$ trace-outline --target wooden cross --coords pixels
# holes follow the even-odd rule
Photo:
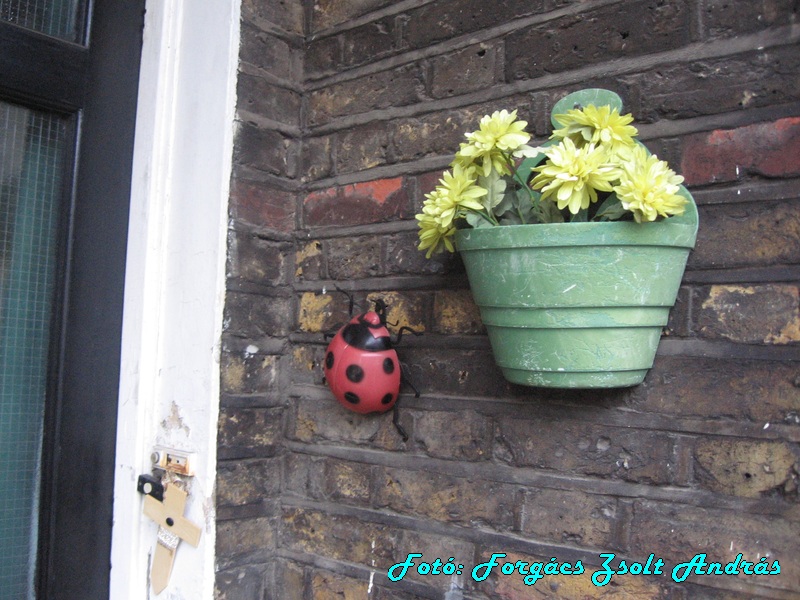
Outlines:
[[[202,529],[184,517],[184,512],[188,494],[178,486],[168,484],[165,489],[163,503],[148,495],[144,499],[144,514],[159,524],[158,539],[151,569],[151,583],[156,594],[160,593],[167,587],[169,580],[178,544],[181,539],[196,547],[199,543]]]

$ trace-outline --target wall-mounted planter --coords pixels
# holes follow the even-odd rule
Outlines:
[[[473,294],[489,336],[495,360],[509,382],[531,386],[578,388],[626,387],[641,383],[652,365],[663,327],[667,324],[669,312],[675,302],[689,252],[694,246],[698,224],[697,209],[689,192],[682,187],[681,192],[689,201],[684,214],[649,223],[621,222],[596,222],[522,225],[459,230],[455,235],[456,247],[463,258]]]

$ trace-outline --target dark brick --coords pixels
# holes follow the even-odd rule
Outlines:
[[[385,275],[412,275],[445,273],[454,269],[453,264],[458,262],[455,255],[442,253],[434,255],[429,259],[425,258],[425,252],[418,250],[419,239],[418,232],[390,236],[386,240],[384,255]]]
[[[337,174],[353,173],[384,165],[391,162],[389,154],[390,142],[390,136],[385,122],[374,122],[363,126],[352,127],[336,136],[335,155],[335,168]]]
[[[260,227],[269,228],[285,232],[292,231],[295,227],[295,216],[297,200],[295,193],[276,189],[267,183],[234,177],[232,181],[230,201],[230,212],[232,217]]]
[[[316,32],[346,23],[351,20],[392,4],[393,0],[349,0],[343,3],[339,0],[315,0],[313,11],[311,31]]]
[[[456,565],[462,562],[465,566],[464,577],[441,575],[420,575],[416,569],[410,569],[407,575],[409,579],[432,587],[439,590],[439,594],[431,597],[444,599],[447,592],[456,588],[471,589],[472,587],[466,566],[470,564],[470,560],[474,555],[475,550],[473,544],[467,540],[456,537],[447,537],[427,532],[422,527],[415,530],[404,531],[401,543],[398,546],[398,551],[393,564],[406,560],[407,554],[413,552],[422,553],[422,557],[414,560],[432,562],[439,557],[443,563],[447,561],[449,557],[454,557]],[[382,580],[376,577],[377,582],[391,588],[397,585],[385,576],[386,569]]]
[[[542,488],[529,490],[525,495],[521,513],[521,533],[559,544],[568,544],[609,549],[616,546],[615,532],[619,518],[616,498],[575,491]]]
[[[224,311],[225,315],[226,333],[251,339],[266,336],[280,337],[288,335],[291,330],[290,324],[284,316],[292,311],[292,299],[268,297],[255,294],[228,292]]]
[[[310,345],[295,345],[292,352],[292,381],[296,383],[321,384],[323,375],[322,368],[322,364],[325,354],[325,346]]]
[[[351,238],[332,239],[326,243],[328,254],[327,260],[329,277],[340,280],[353,280],[376,276],[381,274],[381,239],[376,237],[359,237]]]
[[[335,73],[342,63],[342,41],[341,36],[334,36],[318,39],[308,39],[306,46],[306,50],[304,54],[304,71],[307,78],[317,78]]]
[[[699,206],[700,224],[696,248],[689,257],[688,269],[747,267],[800,263],[800,204],[796,201],[784,202],[766,202],[734,204],[722,206]],[[734,201],[737,194],[731,190],[730,197]]]
[[[298,81],[300,76],[300,50],[287,42],[269,33],[263,31],[246,23],[242,23],[239,60],[248,63],[278,78],[291,82]]]
[[[490,418],[470,410],[462,410],[455,419],[453,413],[440,411],[416,412],[414,416],[415,425],[412,440],[430,456],[454,460],[471,461],[489,460],[491,456],[493,424]]]
[[[758,361],[728,360],[674,356],[658,356],[644,384],[634,389],[628,399],[629,405],[636,410],[678,416],[752,421],[758,423],[794,423],[794,415],[800,414],[800,391],[798,387],[796,366],[791,363]]]
[[[250,600],[263,597],[266,577],[264,565],[255,565],[223,570],[217,570],[215,577],[215,593],[214,598],[218,600]],[[218,553],[225,550],[218,547]]]
[[[723,564],[735,560],[737,554],[742,553],[745,561],[758,562],[761,557],[768,556],[770,564],[777,559],[781,568],[780,577],[771,577],[768,583],[770,587],[787,590],[796,589],[796,583],[800,577],[800,565],[795,561],[784,557],[796,556],[800,550],[800,522],[797,518],[797,511],[785,518],[746,513],[739,510],[729,511],[640,500],[635,503],[630,537],[631,554],[646,557],[658,547],[658,554],[667,564],[672,565],[690,560],[695,553],[707,553],[707,562],[719,562]],[[714,576],[701,576],[693,574],[688,581],[714,586]]]
[[[349,462],[328,458],[325,462],[322,480],[324,499],[336,502],[359,505],[369,505],[371,490],[371,468],[369,464]]]
[[[392,413],[365,415],[361,415],[347,410],[339,405],[331,393],[330,397],[323,400],[296,399],[293,404],[293,414],[289,421],[286,435],[291,439],[309,443],[335,442],[361,445],[390,450],[398,450],[403,448],[405,444],[392,423]],[[401,423],[409,434],[413,433],[410,424],[410,418],[406,411],[401,411]]]
[[[295,256],[295,278],[298,280],[317,280],[327,277],[326,262],[323,253],[322,242],[316,240],[303,244],[298,250]]]
[[[492,3],[490,8],[479,0],[446,0],[430,3],[408,14],[409,21],[406,28],[405,38],[410,47],[415,48],[427,47],[437,42],[478,31],[525,16],[542,13],[547,9],[549,3],[544,0],[497,0]]]
[[[424,95],[423,85],[419,69],[415,64],[388,71],[384,71],[361,78],[333,85],[309,93],[308,110],[309,124],[313,126],[324,124],[338,117],[412,104],[421,100]]]
[[[271,174],[291,178],[297,177],[297,166],[299,154],[299,143],[294,139],[288,137],[276,131],[263,129],[247,123],[239,122],[234,143],[234,163],[246,166]]]
[[[221,358],[221,372],[222,392],[232,394],[262,394],[273,390],[278,378],[279,357],[248,353],[236,354],[228,352],[223,352]]]
[[[784,25],[794,20],[797,16],[798,6],[794,0],[756,0],[749,2],[737,2],[729,0],[704,0],[702,17],[707,39],[726,38],[752,33],[774,26]]]
[[[407,366],[410,378],[423,395],[439,393],[456,396],[472,396],[505,397],[511,392],[511,384],[506,383],[499,369],[495,365],[488,343],[484,349],[408,347],[400,349],[401,359]]]
[[[698,335],[713,339],[725,339],[740,343],[773,344],[788,344],[800,342],[800,305],[798,287],[791,285],[766,284],[762,285],[715,285],[698,290],[695,305],[695,329]]]
[[[239,72],[237,83],[237,109],[247,111],[283,124],[299,127],[300,123],[300,93],[272,84],[262,78]]]
[[[304,182],[320,180],[333,174],[333,166],[332,149],[333,145],[331,137],[327,136],[322,137],[308,138],[304,139],[301,153],[302,161],[301,174]]]
[[[670,311],[668,323],[664,331],[664,335],[674,335],[684,337],[690,336],[691,326],[691,313],[692,305],[691,303],[692,289],[684,286],[679,289],[675,304]]]
[[[470,122],[464,123],[464,114],[452,112],[445,112],[422,116],[411,119],[400,119],[393,123],[392,139],[396,155],[398,160],[413,160],[423,158],[427,156],[452,155],[458,150],[460,142],[464,141],[464,133],[477,128],[480,117],[470,113],[466,115]],[[435,173],[437,180],[442,176],[440,171]],[[430,189],[424,190],[429,193],[435,186],[435,182]]]
[[[662,432],[608,427],[581,422],[541,418],[537,422],[519,418],[503,417],[499,422],[495,452],[516,466],[529,466],[571,475],[585,475],[659,484],[672,483],[673,441],[669,435]]]
[[[366,303],[371,309],[376,301],[382,300],[387,307],[386,318],[390,330],[396,330],[402,327],[409,327],[419,333],[426,331],[429,321],[432,297],[428,292],[401,292],[384,290],[369,293],[366,298]]]
[[[290,33],[303,34],[304,13],[302,4],[293,0],[243,0],[242,5],[243,17],[245,21],[252,17],[267,21]]]
[[[260,505],[268,498],[276,496],[280,491],[280,461],[276,458],[270,459],[261,459],[239,460],[234,463],[224,462],[218,466],[217,481],[217,507],[239,507],[247,505]]]
[[[587,599],[600,600],[618,600],[630,598],[646,598],[652,600],[670,600],[681,597],[671,595],[662,578],[643,576],[616,576],[607,586],[599,587],[592,582],[591,577],[595,569],[583,560],[584,573],[580,575],[546,575],[531,586],[525,584],[524,576],[517,573],[506,575],[496,567],[488,578],[477,585],[478,589],[489,598],[500,600],[556,599],[583,600]],[[507,555],[499,560],[499,564],[509,563],[514,564],[519,560],[528,564],[536,562],[546,564],[554,557],[560,563],[569,562],[571,567],[575,565],[575,560],[566,560],[556,547],[551,553],[537,556],[493,548],[482,552],[474,563],[478,564],[488,562],[493,552],[501,552]]]
[[[496,45],[488,42],[460,50],[450,54],[440,56],[431,61],[432,76],[430,85],[431,95],[435,98],[441,98],[455,96],[490,87],[496,82],[498,74],[502,74],[502,65],[503,55]]]
[[[413,215],[408,192],[401,177],[360,183],[313,192],[304,199],[305,224],[312,227],[330,225],[352,225],[383,222],[401,218],[408,218]]]
[[[396,512],[430,518],[439,521],[456,523],[467,526],[487,525],[495,529],[506,530],[514,526],[516,498],[516,487],[509,485],[454,477],[438,473],[397,469],[386,469],[376,483],[376,504],[380,509],[387,508]]]
[[[266,285],[270,284],[277,285],[285,283],[287,275],[292,247],[288,244],[268,241],[249,233],[241,232],[229,232],[228,276],[238,279]]]
[[[368,591],[371,583],[367,580],[362,580],[340,575],[327,571],[315,570],[311,578],[311,591],[310,600],[339,600],[353,598],[367,598],[369,595]]]
[[[347,31],[343,36],[342,53],[343,67],[348,68],[368,62],[375,61],[392,53],[396,50],[396,43],[395,20],[392,16],[374,21]]]
[[[714,438],[699,441],[695,444],[694,455],[696,476],[701,485],[716,492],[732,495],[753,498],[774,496],[798,499],[798,479],[800,475],[800,449],[783,442],[750,440],[734,438]]]
[[[456,334],[482,334],[486,332],[481,320],[479,309],[475,304],[469,289],[448,289],[437,291],[435,296],[434,311],[434,330],[438,333],[449,335]]]
[[[385,576],[386,571],[394,562],[394,556],[399,553],[398,547],[403,533],[385,524],[366,522],[356,517],[330,514],[316,510],[297,508],[284,508],[282,521],[285,546],[290,550],[373,567],[383,570],[385,582],[389,580]]]
[[[299,305],[298,324],[301,331],[323,334],[337,329],[346,323],[350,318],[346,301],[337,295],[327,293],[319,294],[308,292],[300,296]]]
[[[722,130],[690,136],[684,139],[681,171],[688,185],[698,185],[711,183],[736,181],[747,175],[754,175],[770,177],[786,177],[800,175],[800,117],[791,117],[772,122],[754,124],[730,130]]]
[[[234,521],[218,521],[216,529],[216,551],[218,555],[224,557],[222,564],[240,565],[244,564],[263,563],[276,546],[277,538],[277,524],[276,519],[259,517]],[[243,577],[239,579],[240,585],[246,589],[251,589],[251,584],[245,583],[251,580],[255,583],[259,575],[264,576],[264,565],[258,565],[248,569]],[[234,590],[233,581],[223,578],[228,590]],[[245,598],[252,598],[257,596],[234,596]]]
[[[305,600],[305,574],[303,566],[287,560],[277,560],[272,563],[272,567],[270,575],[268,579],[268,591],[263,600]]]
[[[642,105],[635,115],[637,122],[650,122],[661,118],[675,120],[738,110],[743,108],[750,109],[794,101],[800,98],[800,81],[792,75],[800,70],[800,56],[795,45],[737,55],[661,67],[633,77],[640,92]]]
[[[218,434],[219,453],[227,459],[268,455],[275,452],[275,446],[280,443],[282,436],[283,408],[257,408],[253,409],[235,408],[223,408],[220,412]]]
[[[562,72],[618,58],[642,55],[681,47],[691,41],[691,10],[685,1],[665,2],[657,0],[645,0],[636,2],[627,2],[623,11],[618,4],[567,16],[511,34],[506,39],[507,79],[512,80],[540,77],[549,73]]]

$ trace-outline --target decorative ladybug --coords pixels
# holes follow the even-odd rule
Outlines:
[[[421,335],[408,327],[401,328],[396,340],[392,341],[386,322],[386,304],[380,299],[375,302],[375,310],[355,316],[335,334],[326,351],[323,368],[325,379],[338,402],[347,409],[362,414],[383,413],[395,407],[399,394],[402,372],[395,346],[400,340],[405,330],[417,335]],[[397,421],[396,411],[393,421],[403,437],[407,437]],[[417,398],[419,393],[414,388]]]

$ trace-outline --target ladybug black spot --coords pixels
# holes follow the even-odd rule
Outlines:
[[[384,405],[391,403],[393,399],[393,395],[390,393],[384,396],[381,401]]]
[[[383,364],[383,369],[386,374],[391,374],[394,372],[395,368],[394,362],[390,357],[389,359],[388,357],[384,359]]]
[[[333,367],[334,361],[334,357],[333,352],[329,351],[326,356],[325,363],[327,368],[330,369]]]
[[[346,392],[344,395],[345,400],[353,404],[357,404],[361,401],[357,394],[350,392]]]
[[[354,383],[359,383],[364,377],[364,372],[362,368],[356,364],[352,364],[346,368],[346,376],[348,380]]]

